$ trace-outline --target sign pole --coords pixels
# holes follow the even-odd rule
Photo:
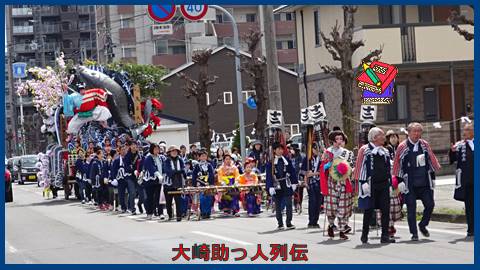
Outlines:
[[[235,59],[236,83],[237,101],[239,116],[240,141],[241,149],[241,156],[245,161],[246,155],[245,128],[244,111],[242,97],[242,81],[240,67],[240,61],[239,40],[238,27],[235,19],[227,10],[220,6],[216,5],[211,5],[211,7],[216,9],[222,12],[227,15],[231,21],[233,29],[234,35]]]
[[[20,106],[20,116],[21,134],[21,139],[22,145],[21,149],[22,151],[22,155],[26,155],[25,137],[24,126],[24,120],[23,103],[23,99],[21,94],[19,98]],[[22,84],[21,83],[21,78],[18,78],[18,85]]]

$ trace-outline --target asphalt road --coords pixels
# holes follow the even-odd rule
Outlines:
[[[474,240],[465,239],[466,226],[462,224],[432,222],[429,227],[431,238],[423,238],[420,234],[420,241],[411,243],[406,222],[397,223],[397,244],[381,245],[376,231],[370,232],[370,244],[361,245],[360,239],[361,215],[356,215],[356,233],[346,241],[339,240],[337,235],[333,240],[323,235],[323,231],[318,229],[307,229],[308,218],[306,210],[300,215],[294,214],[293,223],[297,226],[297,230],[283,231],[276,231],[276,221],[271,213],[263,213],[257,218],[247,218],[243,212],[240,218],[220,217],[205,221],[166,222],[157,220],[145,221],[145,215],[130,216],[113,212],[100,212],[89,205],[81,205],[77,200],[65,201],[59,193],[59,199],[46,199],[42,197],[41,189],[32,184],[23,186],[14,185],[14,202],[6,205],[5,263],[25,264],[62,263],[72,264],[91,263],[112,263],[119,264],[128,263],[188,263],[182,257],[175,262],[171,259],[178,253],[171,250],[181,244],[189,249],[195,244],[225,244],[230,250],[229,263],[252,263],[251,258],[256,254],[258,244],[262,244],[262,252],[270,259],[271,244],[288,244],[288,252],[293,244],[307,245],[308,263],[429,263],[455,263],[468,264],[474,262]],[[242,254],[231,252],[238,248],[247,250],[247,257],[241,262],[233,259]],[[286,262],[281,260],[281,255],[273,262],[278,263],[293,263],[289,254]],[[259,258],[254,263],[273,263]],[[196,258],[193,263],[206,263]],[[223,261],[211,261],[207,263],[227,263]],[[322,214],[320,221],[322,229],[324,218]],[[185,253],[191,257],[192,251]]]

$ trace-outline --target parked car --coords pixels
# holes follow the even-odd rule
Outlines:
[[[36,163],[38,162],[38,158],[37,155],[24,155],[26,156],[21,156],[19,161],[18,184],[22,185],[26,182],[28,181],[37,182],[37,176],[38,170],[36,167]]]
[[[20,156],[16,156],[16,157],[9,158],[6,165],[11,174],[12,182],[18,181],[18,176],[19,172],[18,171],[19,167],[18,165],[20,158]]]
[[[13,202],[13,197],[12,180],[12,176],[9,170],[7,168],[5,171],[5,202]]]

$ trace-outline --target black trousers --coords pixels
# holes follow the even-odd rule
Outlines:
[[[288,226],[292,224],[293,213],[292,206],[292,195],[283,195],[285,194],[277,195],[278,194],[274,195],[274,196],[276,211],[276,217],[278,224],[278,226],[283,226],[283,216],[282,214],[283,208],[285,205],[286,211],[286,225]]]
[[[472,184],[470,185],[466,185],[465,188],[465,202],[464,200],[465,206],[465,210],[467,222],[467,233],[474,233],[474,185]]]
[[[155,183],[146,183],[144,186],[145,191],[146,195],[145,201],[144,203],[147,215],[153,215],[156,206],[155,199],[155,193],[160,190],[160,185]],[[157,198],[157,202],[158,204],[158,200]]]
[[[368,235],[370,224],[371,218],[375,211],[375,209],[380,209],[381,213],[382,238],[389,237],[388,232],[390,213],[390,195],[388,186],[380,188],[375,188],[375,186],[372,186],[372,190],[371,199],[373,203],[373,207],[365,210],[363,218],[362,234]]]
[[[167,192],[172,191],[177,191],[177,189],[175,188],[168,187],[164,187],[164,192],[166,201],[166,205],[167,213],[169,217],[169,219],[173,218],[173,212],[172,203],[174,199],[175,201],[175,211],[177,220],[181,219],[182,215],[182,202],[181,195],[179,194],[170,194]]]

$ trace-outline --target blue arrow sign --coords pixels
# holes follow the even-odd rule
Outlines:
[[[257,107],[255,100],[253,96],[250,96],[247,100],[247,107],[251,109],[256,109]]]
[[[18,79],[19,78],[23,78],[27,77],[26,72],[26,68],[27,64],[23,62],[17,62],[12,64],[13,73],[13,77]]]

